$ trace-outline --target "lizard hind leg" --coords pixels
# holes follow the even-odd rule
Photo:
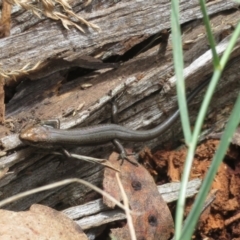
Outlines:
[[[118,161],[119,160],[121,160],[121,165],[123,164],[124,160],[125,160],[136,166],[138,166],[138,163],[129,159],[128,156],[133,155],[134,155],[134,153],[130,154],[127,153],[123,146],[118,139],[113,139],[112,141],[116,148],[119,153]],[[118,124],[119,123],[118,118],[118,110],[117,101],[118,100],[114,99],[112,101],[112,122],[116,124]]]
[[[119,153],[118,161],[119,160],[121,160],[121,165],[123,164],[124,160],[125,160],[136,166],[138,166],[140,165],[136,162],[129,159],[128,156],[132,155],[136,155],[134,153],[128,154],[123,146],[119,141],[118,139],[115,139],[112,141],[115,146],[117,149]]]

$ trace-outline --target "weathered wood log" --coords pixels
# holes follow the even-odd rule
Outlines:
[[[29,68],[33,67],[39,62],[45,62],[50,59],[61,58],[72,61],[88,55],[100,57],[103,59],[110,56],[121,55],[134,46],[150,36],[170,27],[170,2],[160,1],[153,1],[147,2],[142,0],[140,1],[117,1],[116,3],[104,1],[100,3],[96,0],[84,10],[79,12],[79,1],[72,1],[73,10],[87,20],[99,26],[103,30],[99,33],[90,29],[86,29],[87,33],[82,35],[77,29],[65,30],[58,22],[54,22],[48,19],[38,19],[29,12],[23,11],[16,7],[12,15],[12,23],[11,36],[7,38],[1,39],[1,48],[0,59],[2,64],[1,68],[7,72],[12,71],[17,72],[29,63]],[[189,1],[185,1],[181,2],[181,23],[183,24],[195,19],[201,18],[199,3],[195,0],[189,6]],[[208,9],[209,15],[215,14],[221,11],[233,8],[239,5],[231,1],[225,1],[213,1],[208,4]],[[12,80],[8,80],[6,84],[11,84]]]
[[[44,63],[34,74],[30,75],[31,80],[26,76],[22,75],[16,78],[22,81],[16,88],[16,93],[6,106],[6,117],[8,121],[1,131],[1,149],[9,154],[1,158],[1,168],[10,167],[10,172],[1,179],[1,199],[5,198],[26,190],[62,179],[73,177],[81,178],[99,186],[101,185],[103,171],[101,166],[75,160],[66,160],[65,164],[58,167],[57,157],[43,150],[23,146],[18,137],[18,133],[24,125],[32,122],[36,119],[46,119],[59,118],[64,129],[80,126],[109,122],[111,117],[110,111],[112,98],[123,93],[118,100],[119,104],[119,123],[133,129],[148,129],[158,124],[173,112],[177,108],[175,93],[172,61],[171,42],[165,55],[159,58],[158,45],[123,63],[117,69],[97,70],[70,80],[55,70],[49,76],[47,66],[58,59],[69,61],[81,60],[89,55],[96,58],[103,59],[112,56],[121,56],[138,44],[165,29],[170,27],[170,2],[158,1],[119,1],[112,5],[107,1],[103,2],[93,1],[92,9],[88,8],[82,13],[84,18],[96,24],[103,30],[100,34],[90,29],[85,35],[74,29],[67,31],[60,24],[47,19],[41,20],[35,18],[29,13],[15,9],[12,19],[13,25],[11,36],[0,40],[1,51],[0,56],[1,67],[7,72],[19,70],[29,62],[32,67],[40,61]],[[186,50],[185,56],[186,66],[186,84],[188,89],[192,89],[202,81],[211,76],[212,68],[203,26],[200,20],[201,16],[198,1],[183,1],[181,7],[181,21],[183,25],[183,39]],[[20,210],[27,209],[32,203],[40,203],[61,209],[74,205],[85,203],[95,197],[91,190],[83,186],[75,184],[37,194],[8,205],[9,209]],[[227,117],[217,120],[223,106],[231,105],[239,92],[238,77],[239,73],[240,43],[238,43],[220,83],[209,111],[209,120],[207,130],[212,131],[211,127],[218,127],[226,121]],[[219,52],[226,48],[225,37],[224,33],[229,31],[240,19],[239,10],[235,9],[236,3],[228,1],[211,1],[208,5],[209,15],[217,14],[212,19],[215,31],[219,41]],[[104,158],[108,157],[113,148],[109,144],[102,146],[79,147],[70,150],[81,154]],[[163,136],[146,143],[151,147],[159,146],[174,138],[179,139],[181,135],[180,122],[176,122]],[[195,119],[202,93],[191,104],[191,120]],[[137,151],[144,145],[128,143],[123,146],[130,147]],[[92,84],[90,88],[82,89],[83,83]],[[6,85],[16,84],[8,78]],[[13,127],[13,133],[9,131],[9,125]],[[76,1],[74,9],[79,9]],[[23,22],[23,17],[31,20]],[[228,9],[233,9],[228,12],[221,12]]]

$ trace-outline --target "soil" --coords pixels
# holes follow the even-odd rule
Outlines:
[[[240,220],[239,222],[240,214],[239,208],[240,200],[240,174],[239,147],[235,145],[231,145],[226,154],[223,162],[220,166],[217,174],[212,185],[212,192],[216,192],[216,199],[204,210],[198,223],[197,229],[192,239],[219,239],[223,240],[228,239],[240,239]],[[180,181],[187,152],[187,147],[183,147],[177,150],[164,150],[158,151],[152,155],[149,150],[145,149],[145,157],[143,162],[155,179],[158,184],[175,181]],[[214,154],[219,144],[219,140],[211,139],[203,142],[197,147],[190,178],[192,179],[197,177],[203,179],[211,163]],[[188,214],[195,199],[188,199],[185,211],[185,217]],[[176,203],[168,205],[174,217],[176,207]]]

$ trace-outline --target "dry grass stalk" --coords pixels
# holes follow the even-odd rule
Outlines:
[[[45,16],[54,20],[60,20],[65,28],[69,30],[69,26],[73,26],[80,30],[80,31],[84,32],[83,28],[76,23],[71,20],[72,16],[74,18],[82,24],[87,25],[85,26],[90,27],[95,30],[100,31],[100,29],[98,26],[87,21],[81,17],[77,15],[72,11],[72,7],[68,4],[68,0],[38,0],[36,5],[33,1],[25,0],[7,0],[9,4],[13,5],[17,5],[29,11],[29,10],[33,12],[34,14],[40,18],[43,13]],[[63,13],[54,10],[60,5],[63,9]],[[84,6],[86,6],[91,3],[91,0],[86,0]]]
[[[32,1],[26,0],[6,0],[9,4],[13,5],[17,5],[27,10],[31,11],[40,18],[43,13],[45,16],[54,20],[60,20],[65,28],[69,30],[69,26],[73,26],[83,32],[84,32],[83,28],[76,23],[71,20],[71,18],[74,18],[82,24],[92,28],[95,30],[100,31],[100,29],[98,26],[87,21],[73,12],[71,7],[68,2],[68,0],[39,0],[37,4]],[[20,69],[12,71],[7,71],[3,70],[0,65],[0,76],[6,79],[15,79],[21,75],[27,75],[31,71],[35,70],[41,63],[40,61],[32,67],[30,67],[30,64],[26,64],[25,66]],[[92,0],[85,0],[84,7],[90,4]],[[60,5],[62,8],[64,13],[55,10]]]
[[[27,64],[20,69],[18,70],[8,71],[4,71],[1,67],[1,63],[0,66],[0,76],[6,79],[12,79],[17,80],[15,79],[19,76],[26,75],[28,75],[28,73],[36,69],[40,66],[41,62],[39,61],[38,63],[31,67],[30,68],[30,63]]]

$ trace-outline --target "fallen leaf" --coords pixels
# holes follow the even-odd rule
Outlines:
[[[173,232],[173,220],[167,205],[159,193],[156,185],[152,177],[144,167],[140,165],[137,167],[127,161],[120,165],[121,161],[117,161],[118,157],[118,153],[114,153],[110,156],[109,160],[114,167],[120,169],[120,178],[128,199],[131,210],[137,214],[132,214],[134,228],[135,230],[137,239],[165,240],[169,238]],[[116,180],[116,172],[110,169],[105,169],[103,185],[105,191],[107,192],[119,201],[122,201],[120,190]],[[128,226],[122,227],[124,228],[112,229],[112,237],[118,239],[130,239],[130,236]],[[115,206],[112,202],[104,198],[104,203],[108,205],[109,207],[114,208]],[[130,158],[131,161],[136,161],[131,155]]]

